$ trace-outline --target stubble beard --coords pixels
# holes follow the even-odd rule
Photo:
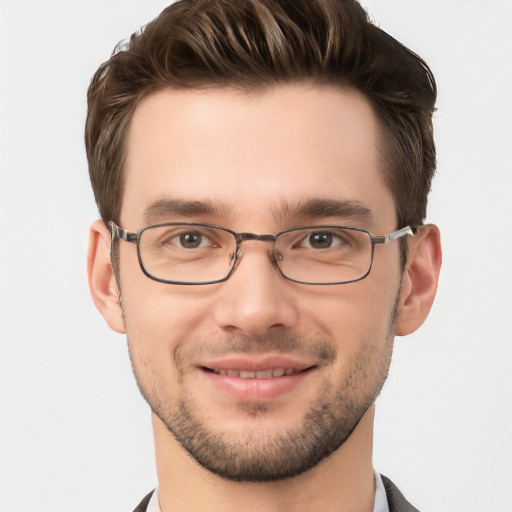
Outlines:
[[[295,428],[279,434],[269,434],[257,430],[258,420],[265,417],[266,409],[265,404],[245,402],[237,405],[248,414],[254,417],[256,427],[237,433],[236,437],[227,433],[214,431],[200,419],[193,401],[182,394],[177,403],[170,404],[149,390],[137,369],[137,362],[129,343],[131,362],[139,390],[154,412],[166,426],[169,431],[197,463],[214,474],[231,481],[255,482],[269,482],[295,477],[312,468],[341,447],[350,436],[367,410],[375,401],[383,386],[388,374],[392,351],[399,296],[397,295],[390,317],[388,332],[378,355],[374,344],[368,343],[361,347],[357,359],[339,384],[333,397],[332,388],[327,387],[318,394],[319,398],[305,413],[302,423]],[[308,344],[308,349],[316,354],[331,354],[324,357],[332,357],[332,344],[324,340],[305,341],[292,338],[281,338],[274,337],[262,339],[244,338],[233,339],[227,344],[242,352],[242,347],[247,347],[247,352],[254,352],[254,346],[276,347],[282,351],[284,346]]]

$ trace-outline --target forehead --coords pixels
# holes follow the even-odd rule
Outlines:
[[[166,90],[147,96],[137,107],[128,132],[125,184],[121,218],[131,229],[143,227],[146,212],[155,204],[166,200],[207,203],[211,206],[210,212],[219,222],[243,219],[255,224],[272,215],[274,219],[288,215],[297,204],[309,201],[336,200],[359,202],[378,218],[394,216],[394,205],[379,168],[378,139],[375,115],[367,100],[355,90],[294,84],[281,86],[256,93],[243,93],[228,89],[176,91]]]

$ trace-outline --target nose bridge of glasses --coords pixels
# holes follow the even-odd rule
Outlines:
[[[237,236],[237,241],[240,243],[244,241],[252,240],[270,242],[275,242],[276,238],[274,235],[265,234],[245,233],[239,233]]]
[[[249,233],[245,232],[243,233],[237,233],[235,236],[237,243],[237,251],[231,256],[235,260],[239,260],[241,256],[242,252],[241,243],[247,241],[258,241],[269,242],[273,244],[269,254],[272,260],[275,261],[276,257],[275,253],[275,246],[276,236],[268,234],[261,234]]]

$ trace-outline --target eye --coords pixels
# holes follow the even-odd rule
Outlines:
[[[302,242],[300,246],[316,249],[325,249],[340,245],[343,241],[341,237],[332,232],[328,231],[317,231],[308,234]]]
[[[198,233],[186,233],[179,236],[179,242],[182,247],[187,248],[195,248],[200,247],[203,241],[203,236]]]
[[[193,249],[209,247],[215,246],[211,239],[205,235],[197,231],[187,231],[168,238],[166,243],[172,245],[185,249]]]

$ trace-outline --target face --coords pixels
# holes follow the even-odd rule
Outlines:
[[[374,400],[386,377],[391,356],[395,313],[401,279],[398,242],[376,247],[372,271],[365,280],[349,284],[328,286],[299,284],[285,279],[272,262],[269,243],[253,240],[244,242],[241,258],[233,275],[225,282],[199,286],[168,285],[148,279],[140,270],[134,245],[119,241],[119,279],[122,307],[132,363],[139,387],[154,412],[195,460],[212,472],[233,480],[266,481],[294,476],[309,469],[342,446]],[[226,90],[160,92],[144,99],[136,109],[128,139],[126,179],[120,225],[133,232],[148,225],[167,222],[194,222],[214,224],[240,232],[267,234],[305,225],[340,225],[360,227],[380,236],[396,229],[395,203],[381,176],[376,120],[368,102],[355,91],[304,85],[286,85],[256,94],[244,94]]]

